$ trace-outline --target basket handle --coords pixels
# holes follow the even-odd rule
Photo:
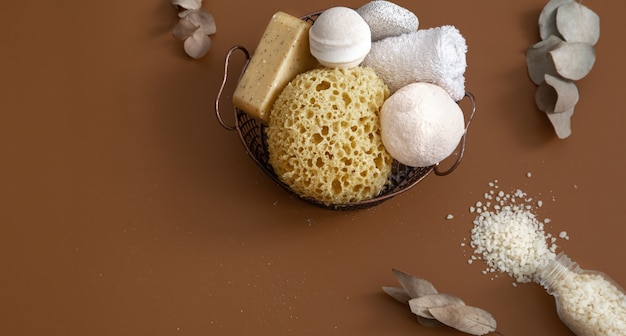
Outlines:
[[[239,50],[243,52],[246,59],[242,71],[242,75],[250,60],[250,54],[246,48],[239,45],[235,45],[229,49],[226,55],[224,65],[224,73],[222,82],[216,98],[215,105],[215,113],[218,120],[222,127],[226,129],[231,131],[236,129],[237,125],[232,126],[227,124],[222,118],[220,108],[220,101],[222,97],[224,89],[226,85],[228,77],[228,70],[229,66],[230,58],[235,51]],[[236,108],[235,110],[235,116],[236,114]]]
[[[439,163],[435,164],[434,170],[435,174],[439,176],[443,176],[447,175],[451,173],[458,167],[462,160],[464,155],[467,135],[468,129],[476,111],[476,103],[474,95],[470,92],[465,91],[465,96],[470,100],[472,108],[468,119],[465,126],[465,131],[461,139],[460,147],[458,157],[454,163],[449,169],[445,171],[441,171],[439,168]]]

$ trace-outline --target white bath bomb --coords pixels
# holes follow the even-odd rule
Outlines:
[[[414,167],[427,167],[438,163],[453,153],[465,131],[463,111],[444,89],[437,85],[423,82],[408,84],[398,90],[386,100],[380,111],[381,135],[384,146],[394,159],[403,164]]]
[[[309,31],[309,38],[310,52],[322,65],[333,68],[351,68],[360,64],[369,52],[371,48],[371,32],[369,26],[361,16],[353,9],[345,7],[332,7],[322,12],[317,18]]]

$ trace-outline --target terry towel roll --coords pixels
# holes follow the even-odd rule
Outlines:
[[[439,27],[418,30],[413,32],[386,38],[373,43],[370,52],[365,59],[362,65],[371,67],[383,80],[387,85],[391,93],[409,84],[417,82],[427,82],[438,85],[448,92],[455,101],[461,100],[465,94],[465,81],[464,74],[467,66],[466,57],[467,47],[465,39],[454,26],[447,25]]]

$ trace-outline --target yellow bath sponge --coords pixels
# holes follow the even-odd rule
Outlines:
[[[340,204],[361,201],[377,195],[384,187],[391,171],[392,158],[382,145],[378,112],[390,92],[381,79],[369,68],[358,66],[350,69],[322,68],[308,71],[297,76],[283,90],[273,106],[267,131],[269,161],[279,178],[300,195],[312,198],[325,204]]]

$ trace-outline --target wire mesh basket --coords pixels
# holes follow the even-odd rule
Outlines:
[[[438,164],[427,167],[410,167],[393,160],[390,174],[383,190],[377,195],[369,199],[351,203],[327,204],[310,197],[301,195],[292,189],[278,177],[269,161],[269,156],[266,133],[267,126],[244,111],[234,107],[234,125],[229,125],[222,117],[220,102],[224,92],[228,78],[228,71],[231,56],[238,51],[244,53],[245,61],[241,73],[244,73],[251,57],[249,51],[243,46],[235,45],[226,54],[224,65],[224,77],[215,101],[215,114],[222,127],[230,131],[237,131],[241,141],[247,153],[260,169],[275,182],[291,194],[304,201],[319,207],[334,210],[354,210],[368,208],[379,204],[412,188],[433,172],[439,176],[446,176],[455,170],[461,162],[465,151],[465,146],[468,128],[476,110],[476,104],[474,96],[468,91],[464,96],[470,100],[471,106],[465,127],[465,131],[456,152],[456,159],[448,170],[441,170]],[[313,22],[322,11],[318,11],[301,17],[301,19]]]

